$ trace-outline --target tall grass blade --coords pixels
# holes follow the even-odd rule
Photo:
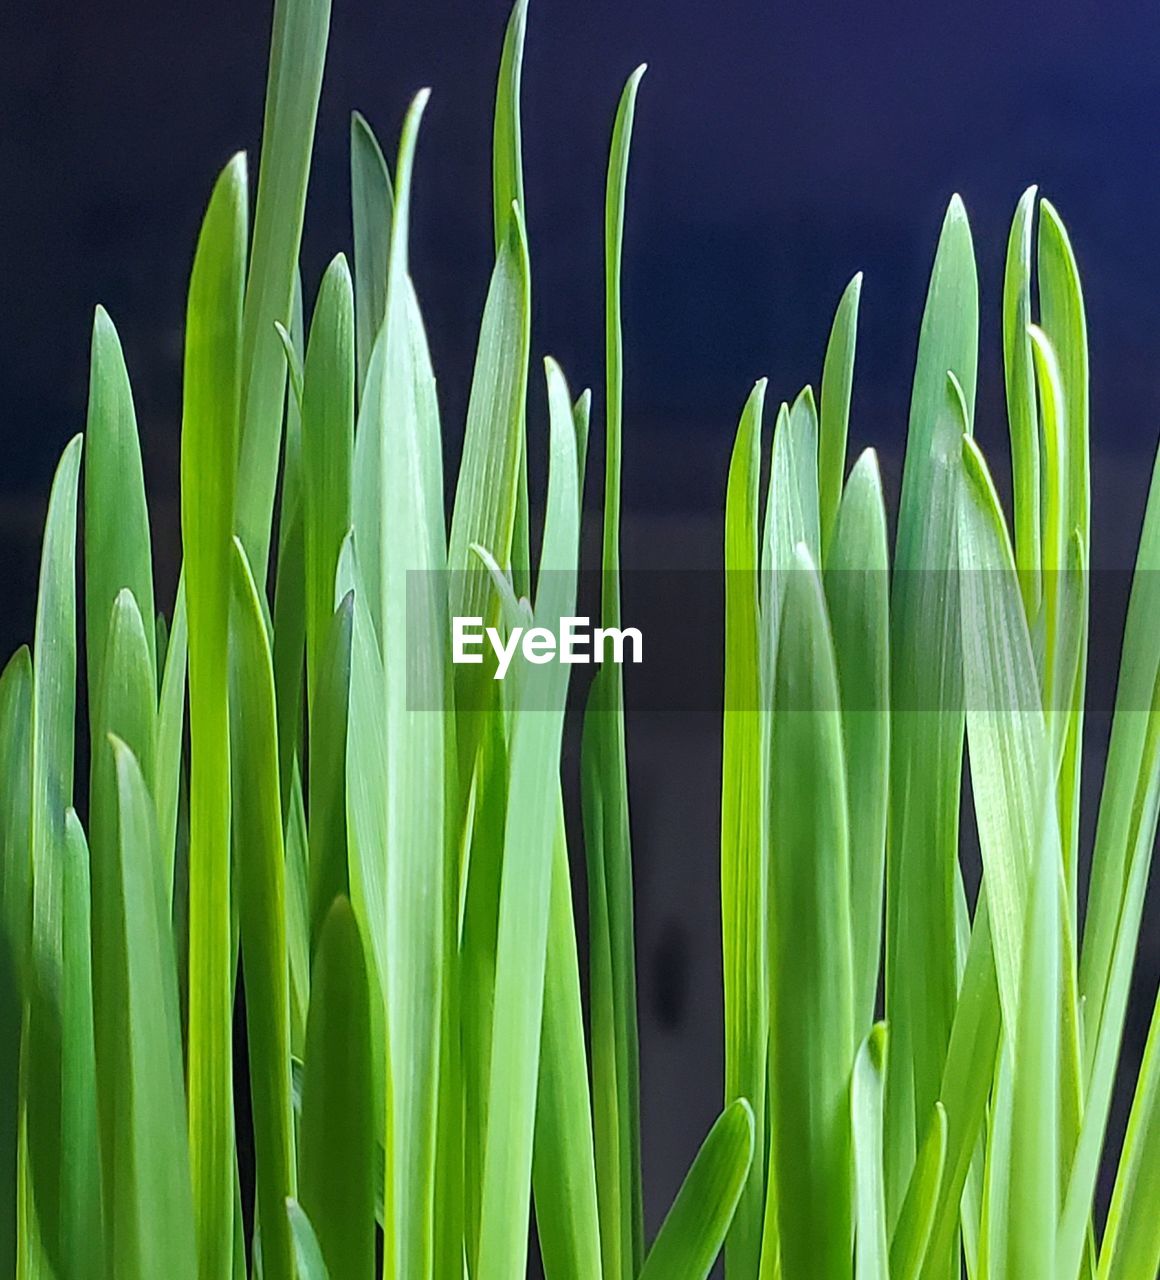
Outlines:
[[[157,717],[157,746],[155,780],[155,796],[160,845],[159,854],[165,868],[164,879],[171,902],[174,898],[176,849],[178,836],[178,821],[184,761],[183,753],[185,729],[188,658],[188,620],[184,574],[179,581],[164,663]]]
[[[849,414],[851,400],[862,275],[858,272],[848,284],[839,302],[826,353],[822,379],[819,439],[819,503],[822,558],[826,558],[837,519],[845,476]]]
[[[357,370],[359,394],[363,392],[373,348],[385,315],[388,262],[393,210],[393,193],[387,164],[370,124],[359,112],[353,112],[351,120],[351,183],[355,287]]]
[[[851,1099],[855,1192],[855,1274],[859,1280],[888,1280],[890,1274],[882,1159],[882,1119],[884,1084],[888,1046],[888,1032],[885,1023],[877,1023],[862,1042],[855,1060],[851,1091]]]
[[[936,1210],[938,1191],[945,1164],[947,1125],[946,1113],[941,1103],[936,1104],[912,1172],[910,1181],[891,1240],[890,1255],[890,1276],[899,1280],[915,1280],[921,1273],[927,1254]]]

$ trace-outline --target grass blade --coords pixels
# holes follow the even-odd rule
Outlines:
[[[888,1038],[886,1025],[878,1022],[863,1041],[855,1060],[851,1093],[851,1101],[855,1188],[855,1274],[859,1280],[890,1280],[882,1158],[882,1112]]]
[[[891,1242],[889,1275],[896,1280],[915,1280],[921,1273],[927,1254],[945,1160],[947,1124],[946,1113],[941,1103],[937,1103],[915,1164]]]
[[[217,1280],[229,1273],[232,1254],[233,1180],[231,1097],[232,988],[229,891],[230,785],[228,698],[228,635],[235,470],[228,462],[236,456],[240,399],[241,310],[246,231],[246,172],[243,156],[233,159],[218,181],[202,228],[191,281],[187,318],[181,472],[182,526],[189,635],[189,715],[191,751],[189,885],[189,1005],[188,1060],[189,1130],[201,1280]]]
[[[320,1246],[310,1221],[301,1207],[295,1200],[289,1199],[286,1208],[294,1240],[296,1272],[298,1280],[329,1280],[329,1273],[324,1261]]]
[[[748,1102],[737,1099],[726,1108],[706,1137],[646,1258],[639,1280],[706,1280],[723,1243],[744,1185],[754,1150],[754,1125]]]
[[[362,941],[348,900],[336,897],[321,929],[312,987],[303,1082],[299,1170],[301,1202],[318,1234],[320,1248],[332,1273],[353,1280],[371,1280],[375,1264],[374,1241],[374,1106],[370,1032],[370,997]]]
[[[155,794],[160,842],[160,853],[165,869],[164,879],[172,903],[174,895],[174,881],[178,820],[182,776],[188,660],[188,623],[184,574],[179,581],[171,628],[166,651],[157,718],[157,746],[155,780]]]
[[[385,315],[388,262],[393,212],[393,195],[388,167],[372,128],[362,115],[355,111],[351,119],[351,180],[354,257],[358,388],[361,395],[365,385],[372,351]]]
[[[826,353],[822,379],[818,469],[821,552],[823,559],[827,556],[836,521],[844,483],[848,430],[856,345],[858,313],[863,276],[858,272],[846,287],[838,306]]]

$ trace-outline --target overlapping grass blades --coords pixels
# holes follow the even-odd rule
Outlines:
[[[728,1280],[959,1280],[1137,1280],[1160,1269],[1160,1024],[1154,1019],[1103,1236],[1092,1215],[1160,805],[1159,478],[1153,480],[1129,609],[1085,918],[1079,816],[1091,537],[1086,324],[1075,256],[1057,212],[1030,188],[1015,210],[1003,282],[1003,356],[1014,497],[1010,531],[973,426],[979,296],[970,229],[957,197],[943,222],[919,342],[893,563],[878,458],[866,450],[847,473],[862,276],[841,295],[820,378],[777,412],[762,496],[764,380],[745,402],[725,489],[725,687],[721,839],[725,1103],[650,1246],[643,1211],[631,833],[623,676],[605,664],[587,693],[580,776],[589,936],[580,948],[571,891],[575,848],[560,775],[569,668],[517,661],[503,683],[488,664],[452,668],[449,618],[473,615],[500,629],[554,624],[575,610],[590,424],[603,441],[601,622],[621,623],[620,493],[625,431],[621,281],[629,155],[642,68],[629,77],[613,122],[605,207],[605,362],[602,406],[547,359],[548,477],[529,476],[528,395],[538,399],[519,95],[529,6],[516,0],[504,41],[494,110],[492,208],[496,258],[483,313],[453,507],[447,519],[438,397],[408,251],[422,93],[408,111],[391,171],[368,123],[351,122],[353,272],[339,253],[316,288],[297,282],[298,250],[329,20],[326,0],[278,0],[253,236],[244,158],[230,161],[213,190],[194,259],[187,311],[181,467],[182,573],[169,615],[156,615],[150,527],[129,375],[111,318],[96,311],[83,483],[84,608],[90,775],[84,817],[74,807],[80,438],[65,449],[48,504],[34,642],[0,676],[0,1272],[18,1276],[308,1280],[507,1280],[526,1271],[533,1232],[547,1280],[704,1280],[724,1246]],[[959,858],[964,744],[983,859],[982,887],[971,902]],[[247,1239],[237,1098],[249,1085],[255,1218]],[[248,1060],[235,1080],[234,1007],[244,1011]],[[544,492],[542,539],[533,549],[531,509]]]

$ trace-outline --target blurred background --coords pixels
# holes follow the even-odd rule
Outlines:
[[[818,378],[832,311],[849,276],[865,271],[850,448],[878,447],[892,497],[897,493],[914,351],[930,262],[947,198],[960,191],[971,216],[979,261],[982,314],[978,435],[1001,473],[1006,463],[998,314],[1008,222],[1022,189],[1036,181],[1063,214],[1077,252],[1086,292],[1092,356],[1093,566],[1114,571],[1131,566],[1160,422],[1156,353],[1160,347],[1160,168],[1159,8],[1149,0],[975,0],[896,0],[888,5],[752,0],[532,0],[524,84],[524,137],[535,303],[534,352],[559,357],[574,386],[602,384],[602,203],[607,144],[619,89],[634,65],[649,61],[637,116],[626,240],[625,566],[716,567],[731,433],[753,379],[768,374],[774,403]],[[180,363],[185,285],[197,228],[214,175],[236,148],[257,148],[271,7],[266,0],[42,0],[0,7],[0,660],[32,631],[38,538],[53,467],[66,440],[84,425],[91,308],[101,301],[119,326],[134,383],[165,606],[176,582]],[[390,155],[405,105],[418,87],[433,86],[417,168],[412,262],[434,352],[449,459],[458,455],[479,316],[491,266],[490,111],[508,0],[336,0],[302,260],[308,298],[333,252],[349,248],[348,115],[353,106],[367,114]],[[647,1212],[657,1224],[719,1103],[721,1010],[717,876],[719,757],[716,723],[652,722],[629,723],[636,864]],[[1125,1077],[1134,1082],[1160,969],[1160,915],[1153,900],[1145,924],[1124,1054]],[[1103,670],[1088,733],[1089,784],[1098,786],[1121,619],[1114,601],[1096,620],[1092,665]],[[542,388],[534,379],[532,433],[542,430]],[[1121,1092],[1112,1131],[1117,1142],[1130,1094]]]

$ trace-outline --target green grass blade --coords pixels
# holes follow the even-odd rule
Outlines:
[[[588,1280],[601,1274],[601,1261],[590,1091],[566,833],[561,799],[558,804],[552,860],[552,877],[545,970],[544,1002],[533,1158],[533,1184],[539,1246],[547,1280]]]
[[[724,558],[726,575],[725,670],[721,812],[721,884],[725,1034],[725,1103],[744,1097],[752,1100],[756,1151],[726,1244],[726,1269],[730,1274],[755,1275],[759,1261],[765,1190],[765,1088],[768,1029],[768,989],[766,955],[765,826],[760,703],[760,633],[758,559],[758,490],[761,460],[761,424],[766,382],[758,381],[743,410],[731,460],[726,501]]]
[[[893,1280],[915,1280],[920,1275],[927,1255],[945,1161],[947,1126],[946,1113],[941,1103],[936,1104],[916,1161],[891,1241],[889,1273]]]
[[[145,619],[153,620],[154,610],[151,541],[139,442],[131,388],[117,332],[106,311],[98,307],[95,315],[92,342],[84,486],[85,607],[90,705],[94,705],[99,694],[107,628],[115,597],[125,586],[131,590]],[[151,625],[147,637],[151,671],[156,682],[157,663],[154,632]],[[93,746],[101,741],[94,733]]]
[[[800,547],[787,580],[776,666],[769,764],[771,1049],[770,1076],[772,1159],[782,1271],[785,1276],[849,1277],[852,1229],[849,1086],[855,1051],[850,926],[848,811],[837,672],[822,586],[808,551]]]
[[[295,1191],[290,1095],[289,971],[286,939],[284,861],[273,668],[261,602],[240,539],[234,540],[230,657],[230,736],[233,790],[239,801],[233,812],[242,959],[245,977],[250,1088],[253,1111],[257,1215],[262,1238],[263,1273],[267,1280],[293,1280],[292,1242],[283,1204]]]
[[[292,1199],[287,1201],[286,1208],[294,1240],[296,1273],[298,1280],[329,1280],[329,1275],[318,1240],[310,1221],[299,1204]]]
[[[147,785],[132,751],[118,738],[104,748],[114,765],[117,795],[118,848],[115,868],[118,945],[117,999],[126,1033],[118,1075],[113,1082],[116,1155],[113,1178],[107,1183],[116,1274],[135,1280],[166,1274],[185,1280],[197,1276],[192,1197],[186,1127],[178,1002],[167,889],[158,852],[158,836]]]
[[[1160,1272],[1160,1219],[1155,1210],[1155,1190],[1160,1180],[1160,1014],[1159,1002],[1154,1013],[1130,1115],[1100,1256],[1099,1280],[1127,1280]]]
[[[1059,881],[1058,851],[1053,838],[1043,840],[1037,854],[1027,909],[1017,1020],[1013,1042],[1014,1070],[1012,1104],[1011,1164],[1008,1184],[1007,1275],[1024,1280],[1051,1280],[1058,1275],[1055,1264],[1055,1236],[1058,1208],[1059,1038],[1060,934],[1058,889]],[[1051,805],[1053,797],[1045,785],[1041,805]]]
[[[285,912],[290,991],[290,1036],[291,1054],[300,1060],[304,1050],[306,1023],[309,1005],[311,946],[309,915],[309,838],[307,830],[306,805],[299,766],[295,760],[290,788],[290,798],[284,822],[285,868]],[[345,859],[341,870],[345,880]],[[339,759],[345,764],[345,752]]]
[[[332,261],[323,279],[313,317],[305,365],[302,422],[302,455],[306,594],[305,605],[308,702],[313,704],[322,655],[334,610],[335,580],[339,551],[351,523],[351,485],[354,433],[355,364],[354,307],[351,278],[345,259],[340,255]]]
[[[370,995],[362,941],[348,900],[338,897],[327,914],[320,935],[312,987],[304,1069],[299,1160],[300,1198],[315,1228],[330,1271],[349,1280],[369,1280],[374,1273],[374,1164],[375,1155],[373,1078],[370,1039]]]
[[[755,1139],[752,1113],[746,1100],[738,1099],[727,1106],[706,1137],[650,1249],[639,1280],[706,1280],[726,1237],[753,1158]]]
[[[512,730],[509,803],[507,807],[497,941],[494,1018],[490,1062],[478,1280],[504,1280],[525,1270],[528,1239],[527,1198],[532,1168],[536,1088],[539,1065],[554,830],[557,814],[554,804],[569,670],[566,664],[554,663],[521,671],[519,701]],[[547,365],[551,432],[549,487],[535,616],[537,624],[558,630],[560,617],[574,612],[579,541],[578,474],[571,404],[562,372],[550,360]]]
[[[1041,591],[1041,540],[1040,446],[1035,374],[1028,328],[1031,322],[1032,241],[1037,190],[1033,185],[1024,192],[1016,208],[1008,241],[1003,290],[1003,346],[1006,399],[1014,494],[1014,549],[1024,607],[1030,622],[1038,615]]]
[[[0,675],[0,777],[5,779],[5,802],[0,812],[0,1270],[7,1274],[16,1274],[18,1206],[21,1194],[18,1165],[20,1118],[20,1070],[24,993],[32,907],[29,817],[31,751],[32,665],[29,650],[23,646],[10,660]]]
[[[863,276],[859,272],[851,280],[840,299],[826,352],[822,378],[818,460],[821,551],[823,559],[827,556],[836,521],[844,483],[848,430],[856,345],[858,313]]]
[[[276,0],[275,7],[251,255],[246,289],[242,364],[243,378],[237,528],[259,581],[265,584],[280,448],[286,365],[274,322],[290,327],[309,172],[331,13],[331,0]]]
[[[886,1096],[886,1181],[889,1222],[896,1220],[915,1154],[918,1125],[927,1121],[937,1097],[955,1006],[955,904],[963,717],[957,592],[953,588],[957,559],[955,521],[958,439],[964,428],[962,407],[948,394],[947,372],[952,370],[964,392],[966,429],[970,429],[977,364],[978,299],[973,247],[965,210],[956,196],[946,214],[933,267],[919,339],[898,520],[891,604],[892,707],[891,810],[887,857],[886,1012],[891,1029],[891,1057]]]
[[[868,450],[860,456],[846,485],[826,566],[825,584],[833,633],[842,706],[842,726],[850,809],[850,862],[852,917],[855,1029],[859,1037],[868,1033],[873,1022],[880,967],[890,745],[888,706],[890,672],[887,526],[881,479],[875,454]]]
[[[76,699],[76,504],[82,444],[79,435],[67,445],[54,476],[43,539],[33,653],[30,839],[32,875],[32,921],[26,1085],[26,1126],[32,1188],[42,1244],[58,1273],[66,1264],[76,1235],[78,1206],[69,1202],[61,1177],[66,1135],[62,1130],[65,971],[63,929],[65,904],[66,810],[72,801]]]
[[[358,387],[361,394],[365,385],[372,351],[385,315],[388,260],[393,212],[393,195],[388,167],[371,126],[359,112],[353,112],[351,120],[351,182],[354,259]]]
[[[182,527],[189,634],[189,715],[191,751],[189,885],[189,1001],[188,1064],[189,1130],[201,1280],[219,1280],[229,1272],[233,1249],[233,1173],[231,1103],[232,979],[230,960],[230,780],[228,700],[228,638],[235,475],[241,379],[241,313],[246,234],[246,170],[243,156],[230,163],[218,182],[203,225],[191,280],[187,318],[181,470]]]
[[[859,1280],[889,1280],[889,1261],[882,1159],[882,1117],[884,1084],[888,1047],[888,1031],[885,1023],[877,1023],[862,1042],[855,1060],[851,1090],[851,1099],[855,1192],[855,1274]]]
[[[183,758],[188,660],[188,621],[184,575],[179,582],[165,659],[158,710],[155,791],[161,857],[165,868],[164,879],[171,902],[174,896],[174,877]]]

